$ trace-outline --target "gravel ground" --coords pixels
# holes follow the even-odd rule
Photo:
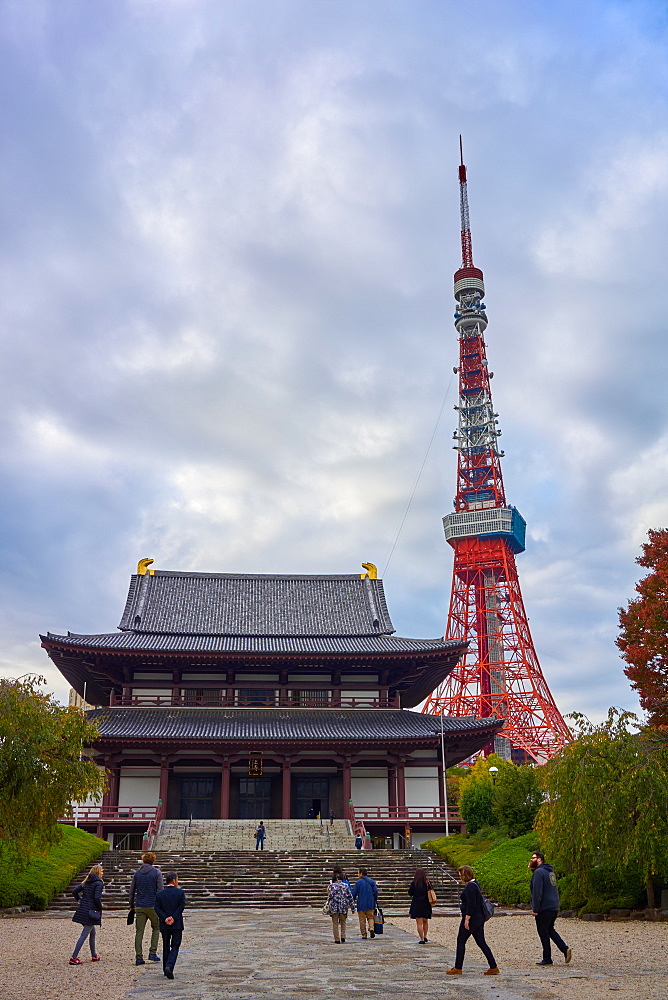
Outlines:
[[[68,961],[80,932],[80,926],[65,918],[30,913],[0,920],[0,953],[2,957],[2,969],[0,973],[0,996],[5,1000],[121,1000],[129,988],[135,986],[147,967],[134,967],[134,928],[127,927],[125,917],[106,917],[97,935],[97,948],[101,958],[100,963],[91,963],[88,942],[80,953],[83,966],[69,966]]]
[[[615,991],[620,1000],[665,1000],[668,996],[668,923],[558,921],[557,928],[573,950],[573,962],[567,967],[556,953],[554,967],[538,968],[534,965],[542,954],[531,915],[495,916],[487,929],[487,937],[501,968],[501,976],[490,979],[481,976],[485,963],[473,940],[469,941],[463,977],[441,977],[436,969],[445,971],[452,964],[458,919],[442,916],[430,921],[430,958],[442,954],[443,961],[429,962],[432,987],[442,996],[524,998],[531,1000],[600,1000]],[[129,995],[161,998],[166,995],[160,968],[134,966],[133,929],[127,927],[124,917],[106,917],[97,942],[103,961],[91,964],[89,950],[81,955],[84,965],[72,968],[67,963],[79,931],[70,919],[50,915],[28,914],[0,920],[0,952],[3,958],[0,976],[0,998],[6,1000],[124,1000]],[[294,935],[294,922],[284,925],[291,958],[288,962],[297,969],[313,952],[313,943]],[[199,915],[193,913],[190,926],[194,944],[211,939],[200,925]],[[416,936],[416,952],[420,952],[414,922],[406,918],[392,918],[387,922]],[[218,914],[224,925],[237,917],[236,911],[205,911],[209,922]],[[328,940],[328,929],[319,924],[316,928],[319,939]],[[184,953],[181,979],[186,979],[187,958]],[[201,969],[196,971],[193,986],[197,985],[203,974]],[[383,960],[379,957],[377,973],[382,977]],[[304,912],[312,921],[313,911]],[[234,941],[239,937],[228,928]],[[253,979],[253,968],[245,970]],[[361,1000],[365,992],[357,986]]]
[[[556,930],[573,950],[573,960],[567,967],[560,953],[553,948],[554,967],[537,968],[535,964],[543,956],[532,915],[495,916],[486,926],[486,938],[503,973],[490,981],[507,984],[510,979],[516,987],[540,1000],[545,997],[555,997],[559,1000],[600,1000],[614,990],[620,1000],[665,1000],[668,996],[668,923],[638,922],[584,922],[573,919],[557,920]],[[454,950],[459,922],[459,918],[437,917],[430,922],[428,940]],[[469,939],[462,978],[456,981],[466,984],[467,969],[484,967],[486,963],[473,940]],[[417,936],[415,921],[407,918],[392,918],[389,922]]]

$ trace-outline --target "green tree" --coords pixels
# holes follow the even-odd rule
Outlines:
[[[489,771],[489,767],[496,767],[499,773],[505,768],[514,766],[492,753],[488,758],[479,757],[469,771],[469,775],[462,779],[460,783],[459,806],[461,815],[466,825],[468,833],[476,833],[482,826],[495,825],[494,803],[495,799],[495,785]]]
[[[655,907],[653,875],[666,872],[668,847],[668,744],[663,734],[650,730],[637,731],[637,717],[631,713],[610,709],[605,723],[594,727],[583,715],[572,714],[577,729],[576,738],[557,755],[540,768],[540,779],[548,796],[539,809],[536,826],[543,849],[563,872],[573,874],[576,889],[586,890],[594,865],[622,874],[628,865],[635,865],[645,884],[649,907]]]
[[[531,765],[513,765],[500,768],[494,790],[494,815],[499,826],[512,838],[528,833],[533,829],[535,818],[543,798],[542,790],[539,785],[536,768]]]
[[[46,682],[41,677],[27,676],[18,680],[0,678],[0,841],[4,848],[22,854],[54,844],[60,837],[57,818],[68,814],[71,802],[103,793],[106,778],[94,763],[83,756],[82,749],[96,738],[98,731],[78,708],[65,708],[56,703],[52,696],[39,689]]]
[[[649,726],[668,728],[668,530],[649,530],[649,541],[642,546],[643,553],[636,561],[640,565],[652,571],[635,586],[640,597],[628,603],[627,609],[619,609],[620,629],[617,644],[627,664],[625,673],[638,693],[641,705],[648,713]]]

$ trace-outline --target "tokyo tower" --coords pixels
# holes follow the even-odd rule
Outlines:
[[[502,476],[497,413],[493,407],[484,335],[487,321],[482,270],[474,266],[468,204],[466,168],[464,164],[460,138],[460,164],[459,168],[462,264],[454,275],[455,321],[460,346],[459,379],[458,427],[453,436],[458,457],[455,511],[443,518],[446,539],[454,550],[453,580],[445,639],[469,640],[469,647],[458,666],[426,702],[423,712],[453,716],[499,717],[507,720],[494,749],[503,756],[514,756],[542,763],[571,740],[570,732],[553,699],[539,665],[522,599],[515,558],[525,547],[526,523],[515,507],[507,505]]]

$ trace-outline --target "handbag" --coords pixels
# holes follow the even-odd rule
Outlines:
[[[135,909],[131,908],[128,913],[127,917],[127,921],[126,921],[128,926],[134,924],[135,918]]]
[[[375,911],[374,918],[374,933],[377,935],[383,933],[384,917],[383,912],[381,908],[377,907]]]
[[[495,909],[495,904],[490,901],[487,898],[483,897],[483,908],[484,922],[486,922],[494,915]]]
[[[101,910],[96,909],[92,908],[89,911],[89,918],[94,921],[101,920],[102,914]]]
[[[433,905],[438,902],[435,890],[430,886],[427,893],[429,903]]]
[[[328,899],[324,904],[322,908],[322,911],[323,915],[331,915],[331,911],[330,900]]]

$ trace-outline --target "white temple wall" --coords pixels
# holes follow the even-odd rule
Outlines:
[[[160,782],[160,768],[131,768],[121,768],[119,787],[119,807],[128,806],[156,806],[159,798]]]

